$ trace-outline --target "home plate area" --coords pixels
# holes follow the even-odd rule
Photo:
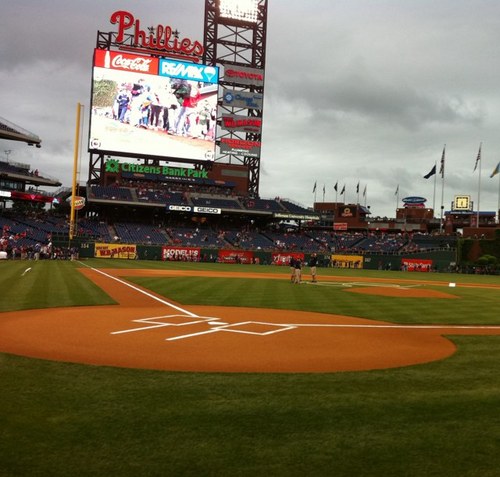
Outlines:
[[[224,332],[237,333],[260,336],[265,336],[297,328],[294,326],[252,321],[239,322],[230,324],[219,320],[219,318],[201,316],[169,315],[155,317],[133,320],[134,323],[140,323],[148,325],[111,332],[111,335],[116,335],[135,332],[144,332],[149,330],[167,327],[175,327],[179,328],[179,334],[165,338],[166,341],[172,341],[190,338],[195,338],[202,335],[220,332]],[[190,333],[186,333],[186,327],[195,325],[206,325],[206,329]]]

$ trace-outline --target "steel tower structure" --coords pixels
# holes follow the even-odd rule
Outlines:
[[[203,63],[214,66],[219,66],[224,70],[231,66],[257,69],[265,72],[267,11],[268,0],[246,0],[242,1],[216,0],[205,0],[204,50]],[[221,129],[221,120],[222,114],[242,114],[250,117],[263,118],[263,108],[257,109],[236,108],[225,106],[223,100],[219,97],[218,106],[217,130],[216,143],[220,149],[220,139],[227,137],[261,143],[261,132],[251,132],[229,131]],[[248,187],[248,193],[257,197],[259,193],[260,157],[247,156],[244,154],[224,153],[219,150],[214,161],[242,164],[248,167],[249,178]],[[253,85],[243,84],[236,79],[221,75],[220,86],[219,90],[230,89],[236,92],[244,92],[264,94],[264,81],[259,85]]]

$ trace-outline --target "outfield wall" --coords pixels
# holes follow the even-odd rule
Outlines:
[[[274,264],[278,266],[288,266],[290,256],[299,256],[307,263],[311,255],[310,253],[294,252],[278,252],[219,249],[208,249],[193,247],[178,247],[128,244],[107,244],[88,242],[81,242],[79,249],[81,258],[118,258],[136,260],[194,261],[234,263]],[[442,272],[454,270],[457,260],[456,251],[450,250],[423,252],[402,255],[374,254],[318,254],[320,266],[327,267],[381,270],[438,271]]]

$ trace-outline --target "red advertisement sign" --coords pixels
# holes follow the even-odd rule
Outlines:
[[[233,131],[240,131],[252,133],[260,133],[262,126],[262,118],[248,116],[234,115],[222,115],[222,128],[226,130]]]
[[[249,264],[253,263],[253,252],[249,251],[222,250],[218,252],[219,261],[223,263],[236,263]]]
[[[97,49],[95,51],[94,66],[109,69],[119,70],[137,73],[156,75],[158,74],[158,58],[131,54],[121,52]]]
[[[333,228],[333,229],[337,231],[338,230],[348,230],[348,224],[346,223],[334,223]]]
[[[260,157],[260,149],[261,143],[257,141],[249,141],[240,139],[226,138],[222,138],[220,144],[220,149],[221,153],[236,154],[242,154],[251,157]]]
[[[201,252],[200,248],[184,247],[162,247],[162,261],[184,261],[195,262],[200,261]]]
[[[233,83],[240,84],[259,86],[263,86],[264,82],[264,71],[260,69],[238,66],[226,66],[224,74],[225,80]]]
[[[272,263],[273,265],[284,266],[288,266],[290,265],[290,261],[292,257],[295,259],[299,259],[304,262],[304,253],[273,253],[272,256]]]
[[[430,272],[432,268],[433,261],[429,259],[414,259],[402,258],[402,265],[403,269],[407,271],[420,272]]]

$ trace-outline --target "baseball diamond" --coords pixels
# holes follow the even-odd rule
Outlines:
[[[500,335],[500,326],[400,325],[332,314],[299,311],[215,306],[185,306],[155,294],[125,280],[122,276],[155,277],[197,276],[218,277],[217,273],[208,271],[95,269],[87,266],[79,270],[120,304],[116,305],[46,309],[3,313],[0,329],[0,351],[32,357],[98,365],[177,371],[245,372],[321,372],[354,371],[400,367],[443,359],[454,353],[456,346],[444,335]],[[424,297],[439,300],[448,300],[457,298],[445,292],[420,288],[418,280],[407,280],[402,284],[395,284],[386,279],[362,278],[349,279],[326,275],[317,286],[342,286],[346,293],[358,293],[400,297]],[[225,277],[286,280],[284,274],[224,273]]]

